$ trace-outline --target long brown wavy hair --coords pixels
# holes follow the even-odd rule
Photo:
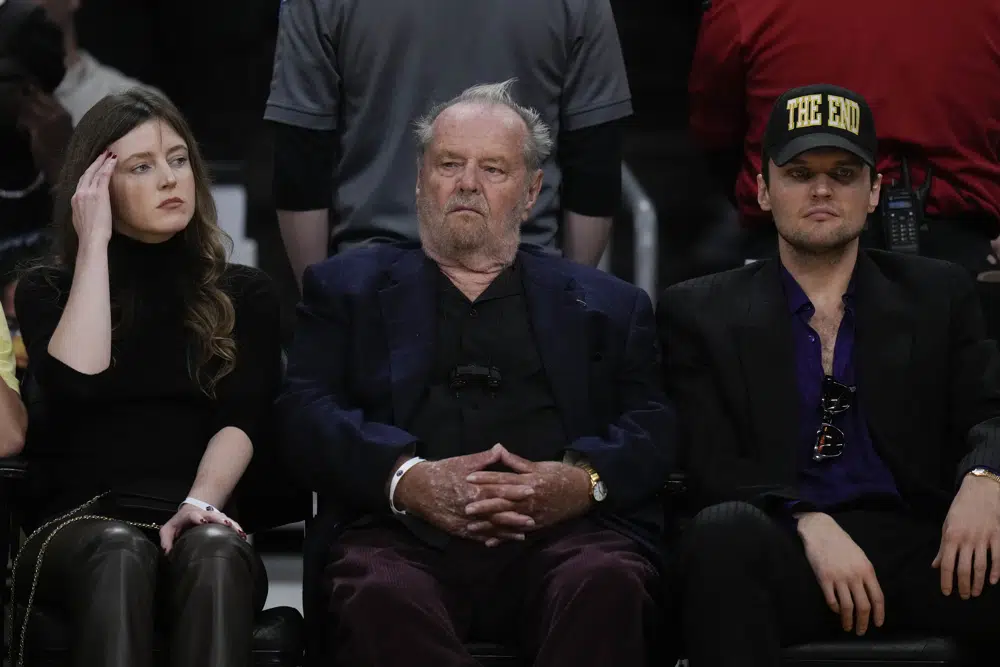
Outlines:
[[[165,97],[140,89],[133,89],[126,92],[105,97],[85,114],[75,129],[68,147],[56,192],[53,223],[53,262],[61,268],[73,271],[79,242],[73,223],[71,201],[78,182],[90,165],[114,142],[148,121],[159,120],[170,126],[187,143],[189,162],[194,176],[196,203],[192,219],[182,233],[185,251],[186,280],[191,282],[184,290],[185,328],[192,334],[193,344],[189,352],[189,372],[204,394],[214,398],[216,384],[234,369],[237,345],[234,339],[235,311],[230,297],[219,285],[227,265],[226,245],[232,241],[219,227],[207,169],[192,132],[180,111]],[[127,310],[128,304],[115,302],[113,289],[112,306],[117,311]],[[129,320],[129,314],[125,311],[120,319]]]

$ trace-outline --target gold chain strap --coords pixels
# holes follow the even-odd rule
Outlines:
[[[17,657],[15,662],[14,655],[14,641],[10,647],[10,664],[16,667],[23,667],[28,624],[42,567],[43,557],[50,542],[58,532],[72,523],[86,519],[92,519],[122,522],[137,528],[159,530],[161,526],[155,524],[127,521],[110,517],[89,514],[74,516],[77,512],[83,511],[108,494],[102,493],[71,511],[47,522],[35,530],[26,539],[14,560],[11,577],[11,604],[12,622],[16,617],[16,576],[18,569],[18,564],[28,542],[34,537],[54,524],[58,524],[40,545],[32,582],[21,626]],[[12,623],[12,632],[16,627],[16,623]],[[17,539],[16,535],[11,539]]]

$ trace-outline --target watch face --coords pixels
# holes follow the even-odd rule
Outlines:
[[[600,502],[606,499],[607,493],[606,487],[604,481],[598,481],[593,489],[593,497],[595,501]]]

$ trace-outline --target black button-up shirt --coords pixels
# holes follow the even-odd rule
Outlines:
[[[483,451],[498,443],[522,457],[533,460],[560,459],[567,444],[565,432],[534,340],[519,264],[515,264],[500,274],[477,299],[471,301],[439,271],[436,346],[428,388],[407,429],[421,440],[417,453],[425,458],[439,459]],[[498,388],[489,388],[484,381],[470,380],[461,388],[453,387],[452,376],[454,369],[465,364],[495,370],[500,379]]]

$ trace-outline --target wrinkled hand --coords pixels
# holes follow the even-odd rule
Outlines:
[[[434,461],[425,461],[414,466],[397,483],[394,502],[408,513],[415,515],[449,534],[482,542],[488,546],[496,546],[502,540],[524,540],[523,530],[513,530],[508,526],[500,526],[490,531],[469,531],[466,508],[471,502],[488,498],[498,498],[510,501],[521,501],[531,496],[535,490],[523,485],[512,485],[494,489],[485,488],[469,482],[467,478],[471,474],[501,461],[502,446],[497,445],[484,452]]]
[[[474,519],[468,525],[468,530],[475,534],[500,528],[531,530],[551,526],[583,514],[590,508],[590,475],[580,468],[560,462],[550,461],[532,462],[515,455],[500,447],[500,462],[515,472],[498,472],[484,471],[471,473],[466,479],[489,493],[489,497],[475,500],[465,507],[466,514]],[[509,489],[529,489],[534,492],[522,499],[512,498]]]
[[[68,144],[73,131],[72,118],[68,111],[53,97],[31,86],[25,94],[19,106],[18,125],[28,132],[30,140],[30,147],[36,166],[45,172],[46,177],[50,184],[56,184]]]
[[[884,597],[877,579],[873,566],[863,551],[831,516],[821,513],[807,513],[800,516],[798,523],[798,531],[803,541],[808,560],[817,578],[829,608],[841,616],[842,626],[845,632],[849,632],[854,628],[858,636],[865,635],[872,615],[876,628],[884,624]]]
[[[956,574],[959,593],[962,599],[980,596],[985,583],[988,551],[992,557],[992,565],[989,578],[991,586],[1000,581],[1000,567],[997,562],[1000,557],[1000,486],[994,480],[966,475],[943,524],[941,545],[931,567],[940,569],[942,593],[947,596],[952,592]]]
[[[112,217],[109,186],[111,176],[117,161],[117,156],[105,150],[88,168],[80,178],[71,201],[72,211],[72,220],[81,248],[91,243],[105,244],[110,240],[112,233]]]
[[[239,524],[228,517],[225,513],[218,511],[205,511],[192,505],[183,504],[170,520],[160,528],[159,532],[161,547],[169,554],[177,538],[186,530],[195,526],[210,523],[216,523],[232,527],[245,540],[247,536]]]

